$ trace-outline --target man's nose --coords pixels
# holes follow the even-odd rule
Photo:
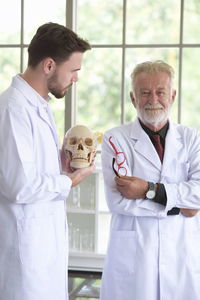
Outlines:
[[[157,91],[152,91],[150,98],[150,102],[153,104],[158,103],[158,96],[156,92]]]
[[[72,80],[73,82],[77,82],[78,80],[78,72],[77,72],[73,74]]]

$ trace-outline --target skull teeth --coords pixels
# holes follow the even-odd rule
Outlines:
[[[86,160],[87,162],[88,159],[81,157],[73,157],[73,160]]]

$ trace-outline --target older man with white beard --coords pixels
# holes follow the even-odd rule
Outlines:
[[[197,130],[184,126],[172,123],[169,119],[169,113],[177,92],[173,87],[174,70],[171,66],[162,61],[143,62],[136,66],[132,74],[132,90],[130,94],[132,102],[137,111],[138,118],[133,122],[111,129],[105,133],[102,148],[102,163],[107,204],[112,214],[110,236],[102,280],[101,300],[172,300],[186,300],[190,299],[199,300],[200,290],[200,215],[198,211],[200,207],[200,134]]]

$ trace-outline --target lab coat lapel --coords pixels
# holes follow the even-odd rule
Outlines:
[[[179,161],[179,155],[180,151],[184,151],[183,148],[182,140],[181,136],[178,131],[176,125],[175,127],[171,121],[169,124],[169,129],[166,136],[165,145],[165,150],[164,155],[163,166],[162,175],[170,175],[169,172],[171,172],[173,165],[173,169],[176,170],[176,166],[178,161]]]
[[[56,133],[56,128],[51,111],[50,110],[48,107],[45,109],[40,105],[39,107],[38,105],[38,113],[41,119],[42,118],[48,125],[49,126],[54,138],[57,148],[58,149],[59,149],[58,140],[57,131]]]
[[[51,124],[46,108],[45,110],[42,106],[38,106],[38,113],[41,119],[42,118],[51,128],[52,130],[52,124]]]
[[[44,109],[42,106],[38,106],[38,113],[40,117],[41,118],[47,123],[50,128],[51,131],[55,142],[58,154],[58,157],[60,170],[62,170],[61,162],[60,157],[60,151],[59,142],[57,134],[56,128],[53,117],[51,111],[48,106]]]
[[[150,139],[143,129],[142,128],[138,120],[138,118],[133,124],[131,132],[131,139],[133,139],[135,141],[134,148],[137,153],[142,156],[146,159],[157,168],[160,170],[162,166],[161,162],[157,153]]]

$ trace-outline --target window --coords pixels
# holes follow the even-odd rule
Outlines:
[[[112,127],[131,121],[135,118],[136,114],[129,98],[130,84],[130,74],[135,64],[149,59],[163,59],[175,68],[175,84],[178,94],[171,114],[173,121],[199,128],[200,124],[199,112],[200,108],[200,102],[198,98],[200,71],[198,65],[199,61],[200,39],[199,33],[200,19],[200,0],[167,0],[163,1],[153,0],[142,0],[138,1],[126,0],[45,0],[41,1],[21,0],[7,0],[0,12],[0,68],[1,72],[0,91],[4,90],[10,83],[11,77],[25,69],[27,60],[27,45],[38,27],[43,23],[53,21],[70,27],[82,37],[87,39],[92,45],[92,50],[85,53],[82,70],[79,75],[80,81],[70,90],[65,99],[53,99],[52,104],[61,143],[65,131],[74,124],[84,124],[94,131],[104,132]],[[99,153],[97,157],[97,169],[95,173],[84,181],[80,186],[73,189],[68,200],[68,218],[70,237],[70,266],[77,264],[79,268],[95,268],[101,266],[106,247],[109,229],[110,215],[108,211],[104,196],[99,147]]]

